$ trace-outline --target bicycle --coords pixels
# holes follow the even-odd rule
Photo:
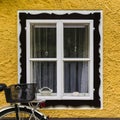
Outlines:
[[[34,83],[24,84],[16,84],[8,86],[6,84],[2,83],[0,85],[0,92],[3,91],[4,91],[6,99],[6,102],[11,104],[10,105],[10,106],[5,107],[0,110],[0,120],[47,120],[47,117],[38,111],[37,108],[38,108],[40,103],[42,102],[40,101],[41,102],[35,101],[34,102],[35,98],[36,87]]]

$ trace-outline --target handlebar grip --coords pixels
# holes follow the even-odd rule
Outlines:
[[[2,91],[7,87],[6,84],[2,83],[0,83],[0,93]]]

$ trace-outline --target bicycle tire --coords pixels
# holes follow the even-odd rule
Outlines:
[[[26,106],[21,106],[23,105],[19,106],[21,105],[18,106],[19,112],[18,112],[20,119],[21,120],[47,120],[47,117],[46,117],[41,113],[36,110],[34,110],[34,115],[31,113],[33,112],[30,107]],[[0,110],[0,120],[16,120],[16,116],[15,107],[14,106],[11,106],[4,108]]]

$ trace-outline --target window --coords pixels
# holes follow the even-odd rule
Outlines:
[[[32,81],[37,83],[38,85],[38,99],[44,98],[49,100],[50,99],[93,99],[93,44],[93,22],[89,20],[27,20],[27,69],[28,75],[27,73],[28,82]],[[46,92],[46,88],[49,93],[47,94],[42,92]],[[51,93],[49,92],[52,91]]]
[[[101,11],[95,12],[96,13],[82,15],[81,13],[90,13],[90,11],[78,11],[74,12],[68,11],[47,11],[44,13],[36,10],[36,15],[34,10],[28,13],[24,11],[20,11],[19,16],[21,27],[21,32],[19,29],[19,38],[20,42],[19,45],[21,48],[19,51],[19,57],[20,61],[19,66],[19,82],[37,82],[37,91],[36,95],[38,100],[41,99],[46,99],[48,106],[52,104],[56,101],[56,106],[61,104],[74,106],[87,105],[98,107],[101,107],[101,93],[98,91],[102,89],[100,85],[101,79],[101,53],[102,49],[101,48]]]

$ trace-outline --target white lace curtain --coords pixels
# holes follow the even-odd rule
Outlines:
[[[74,93],[72,92],[87,93],[88,91],[88,62],[82,61],[74,61],[70,62],[68,61],[64,63],[64,85],[65,93]],[[85,27],[81,28],[71,28],[67,27],[69,28],[64,28],[64,57],[67,58],[88,58],[88,48],[87,29]]]
[[[88,91],[88,62],[86,61],[64,61],[64,69],[63,67],[64,75],[64,92],[67,93],[77,92],[82,93],[87,93]],[[54,28],[34,28],[32,32],[33,34],[31,44],[32,44],[31,55],[34,58],[56,58],[57,49],[56,44],[56,28],[52,27]],[[88,58],[88,37],[87,28],[83,27],[85,28],[64,28],[64,58]],[[57,66],[56,61],[49,61],[51,62],[45,61],[41,61],[43,62],[38,61],[37,62],[33,62],[32,67],[33,65],[33,80],[37,82],[39,87],[39,88],[48,87],[53,90],[54,93],[58,92],[57,91]]]

